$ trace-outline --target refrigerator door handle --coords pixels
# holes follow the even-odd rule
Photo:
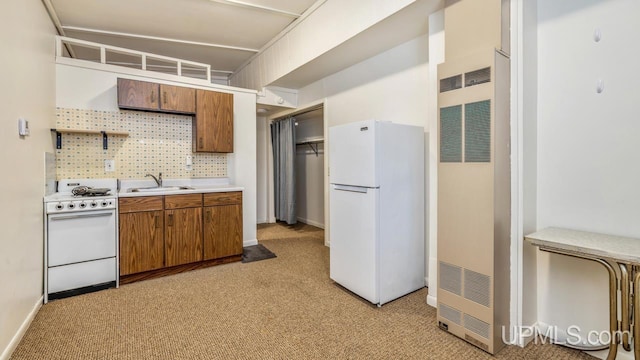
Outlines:
[[[367,193],[369,188],[367,187],[354,186],[344,185],[333,184],[333,189],[341,191],[347,191],[361,193]]]

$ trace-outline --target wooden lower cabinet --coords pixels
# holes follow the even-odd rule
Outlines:
[[[212,206],[204,208],[204,259],[207,260],[242,254],[243,250],[242,223],[242,205],[232,205]]]
[[[143,212],[137,212],[120,214],[119,224],[120,272],[121,275],[125,275],[157,269],[164,267],[163,211],[145,211]]]
[[[163,199],[160,195],[150,197],[128,198],[119,198],[119,227],[120,275],[127,275],[164,268],[164,242]]]
[[[243,250],[242,221],[242,192],[223,192],[219,193],[193,194],[119,198],[119,209],[120,280],[122,284],[197,268],[241,260]]]
[[[169,267],[179,265],[202,261],[202,208],[187,208],[185,209],[165,210],[165,266]]]

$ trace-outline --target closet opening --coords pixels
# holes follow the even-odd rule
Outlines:
[[[295,181],[296,189],[296,215],[298,221],[324,229],[325,225],[324,216],[324,182],[325,178],[324,171],[324,112],[322,106],[299,114],[294,116],[296,124]]]
[[[324,107],[321,103],[312,106],[268,118],[268,154],[267,177],[268,183],[267,190],[269,194],[267,204],[269,214],[268,218],[270,223],[278,222],[279,224],[303,228],[307,225],[326,230],[326,210],[325,202],[327,198],[327,180],[325,154],[325,130]],[[290,127],[293,127],[293,144],[290,143]]]

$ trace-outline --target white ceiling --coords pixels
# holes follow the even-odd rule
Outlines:
[[[65,36],[120,47],[209,64],[215,76],[225,76],[236,70],[317,1],[314,0],[132,0],[44,0],[45,4],[49,1],[58,19]],[[80,58],[95,59],[96,54],[78,47],[74,47],[75,55]],[[111,59],[120,62],[133,62],[125,57]]]

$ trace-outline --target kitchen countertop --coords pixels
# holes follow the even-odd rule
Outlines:
[[[533,245],[587,255],[599,258],[615,259],[617,261],[634,264],[640,264],[640,239],[595,233],[558,228],[551,227],[525,236],[525,239],[532,243]]]
[[[154,180],[121,180],[120,185],[120,189],[118,193],[118,197],[138,197],[149,196],[174,195],[200,193],[243,191],[245,188],[228,183],[228,178],[205,178],[201,179],[163,179],[163,187],[182,186],[187,186],[193,189],[164,190],[139,192],[130,192],[130,189],[137,188],[152,187],[157,185]]]

